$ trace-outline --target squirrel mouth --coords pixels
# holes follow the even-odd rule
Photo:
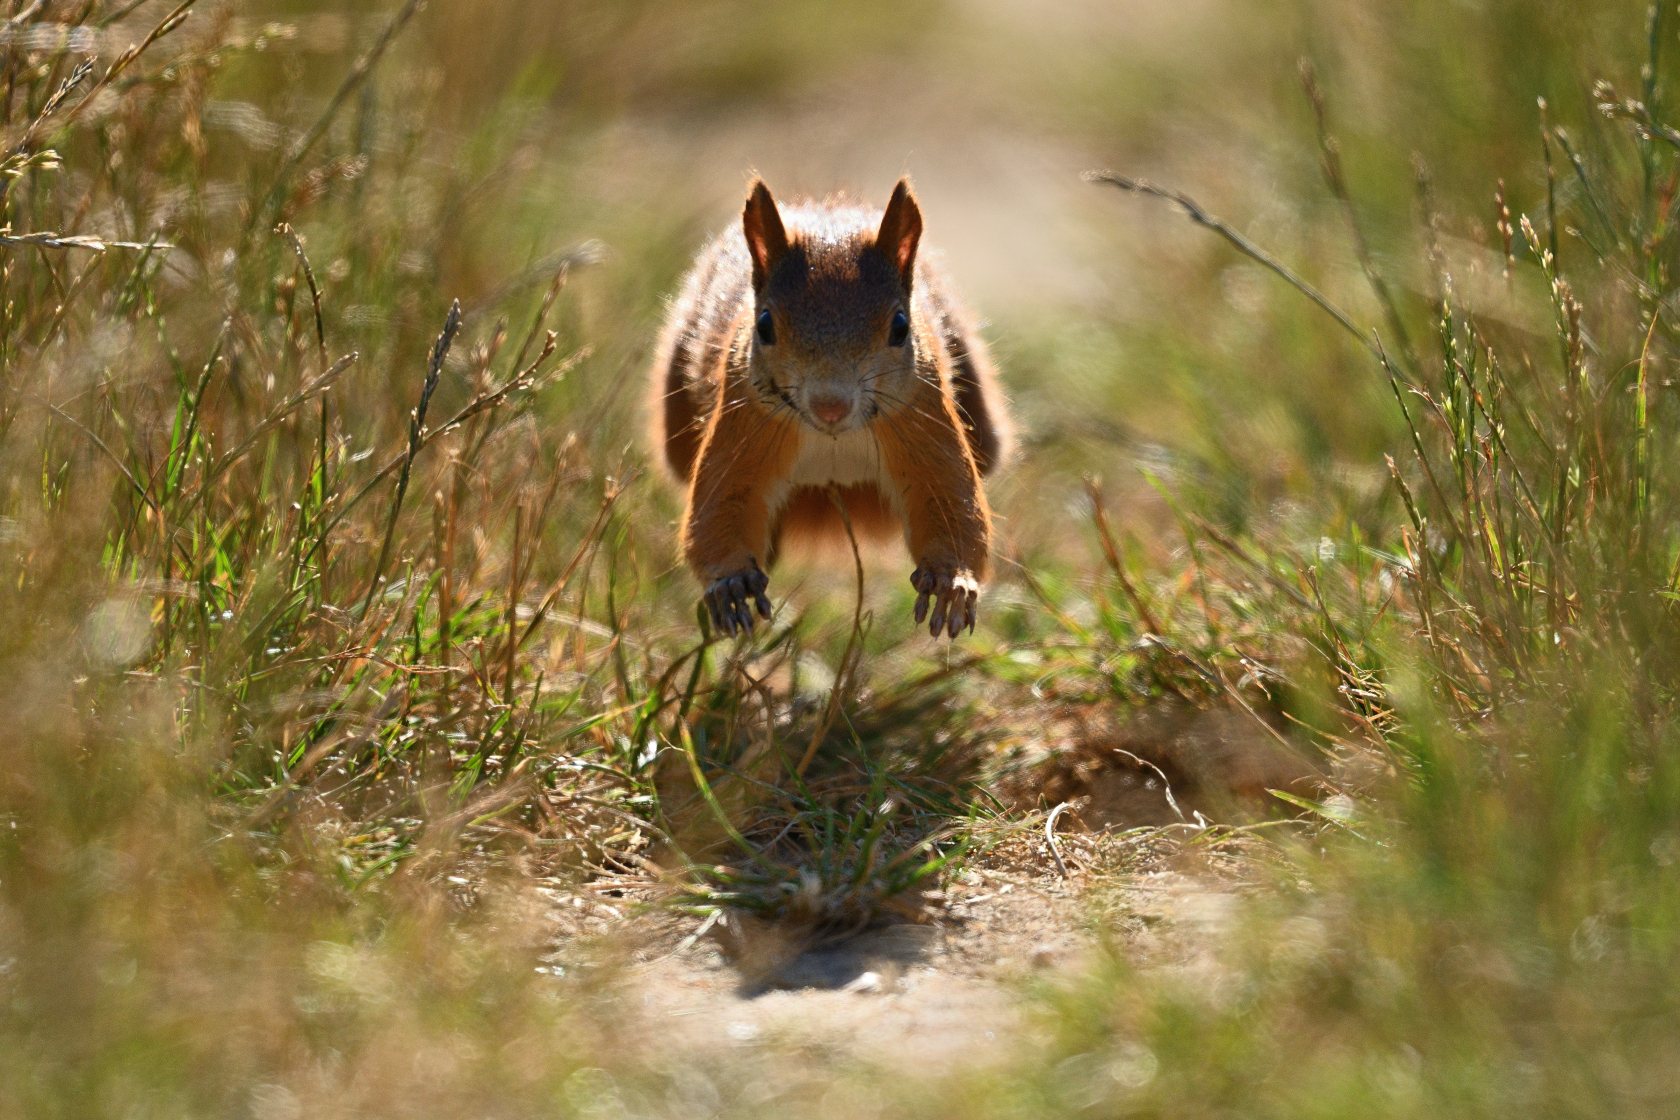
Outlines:
[[[837,437],[856,426],[856,411],[848,409],[838,420],[829,421],[814,413],[812,409],[801,405],[787,389],[778,389],[777,394],[784,405],[808,427],[832,436]]]
[[[827,435],[837,438],[861,426],[862,418],[856,411],[847,413],[842,419],[832,421],[811,415],[807,412],[802,414],[808,427]]]
[[[821,428],[836,432],[855,426],[858,409],[854,401],[844,396],[829,394],[816,394],[807,397],[805,411]]]

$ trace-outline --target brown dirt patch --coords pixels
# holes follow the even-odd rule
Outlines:
[[[1135,828],[1201,820],[1234,823],[1275,816],[1280,805],[1268,792],[1276,788],[1301,796],[1314,796],[1325,775],[1307,751],[1289,744],[1282,719],[1229,707],[1202,709],[1174,700],[1116,714],[1112,708],[1091,709],[1063,717],[1046,738],[1036,743],[1002,781],[1001,795],[1021,809],[1070,803],[1070,826],[1095,830]]]

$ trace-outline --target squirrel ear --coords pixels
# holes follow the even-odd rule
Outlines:
[[[743,213],[743,231],[753,263],[753,283],[755,290],[761,288],[769,272],[788,248],[786,233],[775,202],[763,180],[754,178]]]
[[[915,256],[922,229],[922,216],[908,177],[899,180],[884,214],[876,242],[877,246],[897,268],[901,281],[907,290],[911,285]]]

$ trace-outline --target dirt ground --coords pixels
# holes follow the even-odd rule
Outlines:
[[[664,1071],[703,1070],[724,1064],[769,1095],[791,1092],[839,1064],[891,1076],[945,1073],[1001,1061],[1040,1030],[1031,1010],[1035,991],[1077,984],[1082,973],[1102,965],[1099,938],[1138,968],[1212,969],[1211,949],[1253,871],[1241,833],[1215,844],[1198,844],[1209,821],[1253,820],[1268,787],[1308,790],[1319,772],[1244,715],[1163,706],[1124,722],[1074,725],[998,788],[1024,808],[1064,803],[1053,853],[1045,840],[1043,812],[979,857],[926,901],[925,924],[902,923],[821,939],[736,914],[694,919],[636,907],[641,890],[605,881],[550,889],[555,973],[600,970],[599,1007],[628,1039],[658,1039],[656,1062]]]
[[[1064,880],[1049,859],[1036,868],[1025,866],[1018,850],[996,865],[972,867],[935,899],[930,923],[890,925],[833,941],[810,943],[763,924],[744,928],[740,918],[675,920],[614,913],[575,896],[554,899],[564,945],[582,928],[592,931],[596,944],[635,945],[600,990],[601,1010],[629,1038],[658,1039],[657,1065],[665,1071],[712,1069],[722,1062],[772,1095],[786,1093],[840,1065],[888,1075],[927,1076],[1006,1061],[1016,1047],[1039,1037],[1031,1006],[1035,990],[1077,983],[1082,973],[1099,965],[1098,930],[1118,942],[1128,959],[1140,967],[1198,969],[1231,908],[1241,881],[1212,867],[1140,852],[1145,866],[1127,873],[1092,865],[1106,861],[1100,838],[1069,836],[1060,845],[1071,874]]]

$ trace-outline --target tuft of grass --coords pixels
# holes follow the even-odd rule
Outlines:
[[[1672,446],[1653,439],[1674,398],[1651,394],[1652,372],[1673,360],[1670,193],[1678,156],[1649,107],[1599,88],[1605,118],[1632,125],[1586,141],[1550,125],[1534,141],[1543,161],[1535,211],[1512,222],[1507,184],[1489,185],[1512,292],[1535,291],[1550,310],[1550,338],[1515,329],[1477,311],[1439,244],[1429,176],[1417,176],[1434,292],[1425,324],[1411,322],[1355,225],[1352,240],[1393,335],[1417,342],[1397,353],[1372,331],[1373,374],[1387,380],[1410,445],[1387,460],[1404,516],[1377,539],[1353,532],[1305,556],[1274,543],[1261,560],[1234,543],[1225,552],[1285,593],[1285,611],[1270,614],[1304,643],[1275,676],[1326,681],[1288,714],[1339,763],[1335,784],[1347,798],[1335,811],[1287,796],[1318,822],[1304,835],[1274,834],[1282,864],[1222,937],[1211,972],[1142,972],[1118,950],[1105,977],[1059,992],[1047,1022],[1059,1037],[1045,1075],[1029,1071],[992,1116],[1093,1109],[1108,1115],[1167,1115],[1225,1109],[1249,1115],[1662,1115],[1674,1108],[1675,1084],[1649,1057],[1680,1045],[1680,1024],[1666,979],[1676,963],[1674,872],[1676,564],[1680,554]],[[1333,137],[1320,131],[1329,191],[1347,205]],[[1662,11],[1652,6],[1647,97],[1660,67]],[[1185,195],[1109,179],[1183,204],[1201,224],[1226,229]],[[1273,270],[1322,305],[1329,301],[1282,267]],[[1335,321],[1365,337],[1349,312],[1330,306]],[[1325,98],[1305,70],[1322,131]],[[1568,177],[1578,188],[1566,204],[1555,184]]]
[[[11,592],[29,603],[74,580],[83,589],[41,620],[44,632],[82,631],[99,689],[170,693],[171,741],[204,753],[219,841],[276,859],[336,821],[346,886],[365,891],[492,837],[555,866],[648,877],[695,905],[779,908],[793,899],[831,924],[870,923],[959,855],[945,817],[965,813],[974,796],[926,752],[880,750],[859,737],[861,613],[825,710],[763,679],[803,647],[805,624],[794,618],[765,643],[729,649],[646,628],[642,546],[620,505],[639,475],[635,462],[598,462],[602,447],[540,420],[560,383],[590,368],[591,350],[555,329],[570,274],[594,259],[589,249],[552,253],[469,306],[454,298],[427,348],[423,308],[441,293],[401,284],[414,218],[393,208],[427,183],[420,152],[368,149],[365,132],[400,121],[341,121],[390,56],[419,5],[397,9],[312,119],[264,154],[232,157],[249,194],[235,207],[208,201],[211,150],[202,134],[215,72],[233,57],[287,41],[284,27],[242,38],[225,18],[189,23],[187,2],[109,64],[12,57],[13,104],[34,107],[6,156],[5,444]],[[88,215],[170,215],[127,240],[76,232]],[[459,184],[445,186],[429,213],[444,224],[468,201]],[[746,867],[718,863],[712,831],[731,838]],[[119,605],[77,617],[85,596]],[[445,253],[452,234],[438,229],[428,252]],[[783,740],[806,737],[795,766]],[[60,565],[82,545],[73,576]],[[118,132],[131,158],[112,155]]]

